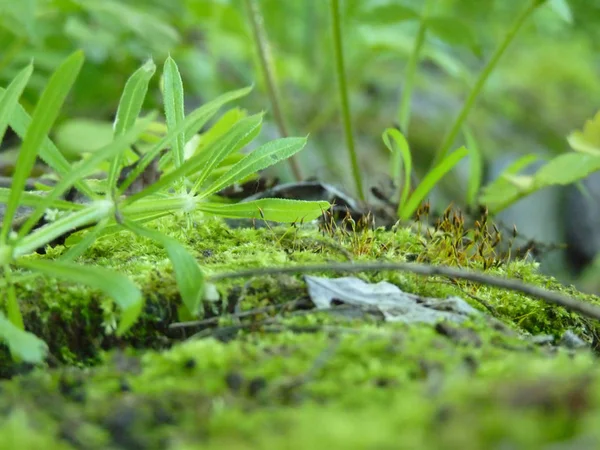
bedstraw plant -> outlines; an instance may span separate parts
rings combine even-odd
[[[0,337],[16,359],[34,363],[44,360],[46,344],[25,330],[14,283],[34,277],[47,276],[89,286],[99,290],[114,300],[121,312],[116,334],[123,335],[134,325],[145,305],[141,290],[127,277],[100,267],[79,264],[75,261],[101,234],[125,229],[154,240],[164,247],[172,264],[177,285],[185,308],[194,316],[201,314],[205,286],[203,272],[195,259],[178,241],[151,228],[152,219],[175,213],[197,217],[199,213],[234,218],[251,218],[282,222],[310,221],[329,208],[329,203],[273,199],[265,199],[234,204],[221,202],[214,195],[226,187],[251,179],[257,172],[292,156],[304,147],[307,138],[283,138],[266,143],[246,155],[239,152],[260,133],[263,115],[229,114],[227,121],[219,121],[206,133],[197,135],[223,106],[247,94],[250,87],[227,93],[185,115],[183,83],[176,63],[170,56],[164,63],[162,85],[167,132],[154,143],[144,147],[143,153],[131,170],[124,171],[125,164],[134,153],[132,148],[157,119],[157,112],[140,117],[149,84],[156,70],[154,62],[149,60],[129,78],[122,94],[114,123],[113,139],[109,144],[74,163],[67,161],[48,135],[84,62],[83,52],[77,51],[68,57],[51,76],[31,117],[18,101],[33,72],[31,64],[19,72],[5,89],[0,90],[0,139],[9,125],[22,139],[11,189],[0,189],[0,201],[6,205],[0,236],[0,256],[2,303],[0,310]],[[26,182],[38,156],[57,174],[57,182],[51,187],[31,192],[25,191]],[[82,228],[89,228],[76,243],[55,260],[37,258],[36,251],[57,239]],[[143,183],[133,192],[127,191],[158,158],[163,170],[152,183]],[[73,187],[84,201],[67,201],[63,195]],[[24,220],[15,221],[16,214],[22,206],[30,208]],[[96,176],[101,169],[107,169],[106,176],[100,179]]]

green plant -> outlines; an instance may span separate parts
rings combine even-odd
[[[226,104],[248,93],[248,88],[225,94],[185,116],[183,112],[183,87],[177,65],[173,59],[167,58],[163,71],[166,127],[164,136],[145,148],[143,155],[130,172],[123,177],[123,157],[155,120],[156,113],[139,118],[150,80],[155,71],[154,63],[148,61],[128,79],[121,97],[115,121],[113,139],[109,144],[73,164],[68,162],[47,136],[83,64],[83,53],[78,51],[69,56],[52,75],[31,118],[19,104],[19,98],[33,72],[31,65],[22,70],[5,90],[0,90],[0,137],[9,125],[23,138],[11,189],[0,189],[0,200],[6,207],[0,238],[0,265],[3,277],[0,284],[7,296],[3,306],[6,316],[0,314],[0,335],[15,357],[31,362],[40,362],[44,355],[44,343],[25,331],[14,284],[22,279],[42,275],[59,278],[100,289],[114,300],[121,310],[121,319],[116,332],[121,336],[135,323],[144,306],[141,290],[126,277],[99,267],[83,266],[73,262],[103,233],[125,229],[157,241],[164,247],[171,261],[182,300],[189,312],[194,315],[201,313],[204,290],[203,273],[197,262],[178,241],[140,224],[171,213],[202,213],[226,217],[251,218],[288,222],[314,219],[330,206],[327,202],[308,202],[277,199],[264,199],[247,203],[227,204],[214,198],[224,188],[252,177],[259,171],[293,155],[304,147],[306,138],[283,138],[265,144],[246,155],[238,153],[260,132],[262,113],[246,117],[242,114],[230,116],[228,122],[218,121],[207,145],[200,146],[194,139],[200,129]],[[25,183],[38,154],[59,176],[57,183],[47,192],[24,192]],[[56,261],[38,259],[33,252],[73,230],[93,227],[90,231]],[[162,156],[163,172],[157,180],[129,195],[127,190],[169,145],[172,149]],[[66,201],[60,198],[72,186],[88,199],[86,203]],[[34,208],[24,222],[13,230],[15,213],[21,205]],[[99,180],[89,179],[104,163],[108,163],[108,177]],[[186,145],[196,143],[190,154],[186,154]],[[37,226],[45,214],[47,223]]]
[[[485,187],[482,192],[480,202],[487,205],[492,213],[497,213],[519,200],[543,188],[555,185],[565,185],[577,182],[600,169],[600,112],[593,118],[585,123],[583,130],[571,133],[567,140],[574,151],[561,154],[551,159],[538,169],[531,175],[519,174],[522,170],[536,161],[538,157],[534,155],[526,155],[520,158],[508,167],[496,180]]]
[[[397,181],[397,185],[401,186],[397,211],[397,215],[399,219],[404,221],[410,219],[427,196],[440,180],[463,158],[469,153],[463,146],[447,156],[438,165],[431,169],[411,194],[410,189],[412,166],[412,158],[408,142],[402,133],[395,129],[388,129],[383,132],[382,138],[386,146],[393,155],[392,159],[394,163],[391,168],[390,175],[393,181]]]
[[[592,156],[560,155],[553,164],[549,164],[538,173],[535,179],[531,177],[516,177],[515,173],[534,158],[528,155],[507,169],[503,175],[480,194],[482,175],[482,158],[477,142],[465,122],[486,82],[504,53],[519,31],[537,8],[544,4],[546,0],[531,0],[517,17],[474,83],[464,104],[445,137],[434,159],[430,170],[411,195],[412,159],[406,136],[394,129],[387,129],[383,135],[384,144],[392,153],[391,176],[400,189],[397,215],[400,219],[407,220],[414,214],[419,205],[445,174],[453,168],[469,152],[471,156],[471,165],[467,193],[467,205],[474,209],[478,201],[490,206],[490,212],[497,212],[522,197],[550,184],[565,184],[578,180],[597,169]],[[391,4],[379,5],[366,11],[364,20],[369,23],[388,24],[418,20],[419,26],[405,72],[405,81],[398,114],[400,128],[406,135],[410,120],[410,101],[417,67],[428,30],[450,45],[470,47],[475,54],[480,55],[481,51],[471,30],[457,18],[431,15],[432,2],[427,1],[421,13],[407,6]],[[464,148],[447,155],[462,128],[470,151]],[[565,2],[551,2],[551,6],[566,20],[570,17],[568,7]],[[567,164],[567,172],[558,173],[561,164]],[[590,148],[580,144],[578,149]]]
[[[280,97],[275,77],[275,73],[270,48],[259,5],[256,0],[246,0],[246,8],[248,9],[249,19],[252,26],[252,30],[258,53],[261,67],[273,113],[274,119],[278,127],[281,138],[289,136],[287,123],[283,114]],[[293,156],[288,159],[292,172],[297,182],[303,179],[300,167],[295,157]]]
[[[361,173],[358,162],[358,157],[355,147],[353,133],[348,91],[345,69],[341,23],[339,0],[330,0],[330,5],[332,28],[333,43],[335,60],[335,71],[337,79],[338,88],[346,142],[347,147],[351,164],[353,177],[358,195],[361,200],[365,200]]]

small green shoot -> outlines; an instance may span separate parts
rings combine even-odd
[[[463,147],[455,151],[442,160],[437,166],[430,170],[413,192],[409,196],[410,182],[410,176],[412,165],[412,159],[409,147],[405,137],[397,129],[388,129],[383,133],[382,138],[387,148],[391,151],[393,155],[401,155],[401,163],[404,168],[404,172],[401,177],[397,180],[399,186],[401,182],[403,186],[397,212],[399,220],[409,220],[418,208],[421,203],[442,178],[463,158],[468,154],[468,150]],[[395,162],[392,168],[392,175],[400,176],[400,172],[399,168],[396,164],[397,156],[394,159]]]

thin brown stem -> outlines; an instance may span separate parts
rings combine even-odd
[[[504,278],[473,271],[442,266],[434,266],[410,263],[378,263],[339,263],[284,267],[278,268],[274,267],[250,269],[227,273],[217,274],[210,277],[210,281],[215,281],[225,279],[250,277],[264,275],[291,274],[319,272],[347,272],[351,273],[369,271],[398,271],[409,272],[427,276],[441,276],[453,279],[461,279],[477,283],[519,292],[532,296],[554,305],[561,306],[569,310],[590,318],[600,320],[600,307],[593,304],[578,300],[560,293],[527,284],[515,279]]]

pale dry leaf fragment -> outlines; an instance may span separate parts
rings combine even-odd
[[[388,282],[383,281],[375,284],[369,284],[355,277],[328,278],[311,276],[305,276],[310,298],[318,309],[328,309],[335,305],[341,303],[354,306],[358,308],[376,309],[382,313],[386,321],[393,322],[416,323],[428,323],[432,324],[445,320],[457,323],[461,323],[471,316],[482,314],[460,297],[449,297],[445,299],[427,298],[404,292],[396,286]]]

